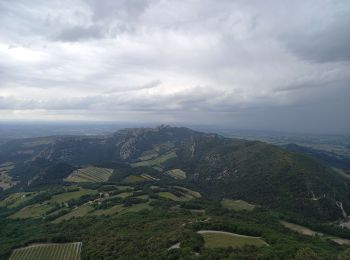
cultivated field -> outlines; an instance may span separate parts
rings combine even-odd
[[[242,200],[235,200],[227,199],[223,199],[221,203],[221,205],[225,208],[232,210],[240,211],[243,210],[252,211],[255,207],[255,205],[249,203]]]
[[[56,195],[55,195],[48,201],[53,203],[55,202],[60,203],[67,202],[72,199],[78,199],[84,195],[89,195],[96,194],[97,192],[96,190],[80,188],[80,190],[76,191],[69,191]]]
[[[81,188],[80,190],[76,191],[69,191],[59,194],[55,195],[49,200],[45,201],[42,203],[36,203],[25,207],[8,217],[14,219],[37,218],[44,216],[48,212],[54,207],[55,203],[59,203],[59,204],[67,202],[72,199],[78,199],[84,195],[92,195],[98,192],[95,190],[85,189]],[[17,197],[20,196],[20,201],[24,202],[26,200],[31,197],[23,197],[24,195],[28,195],[28,193],[18,193]],[[10,205],[11,206],[19,204],[18,200],[15,203]]]
[[[166,171],[165,174],[175,179],[180,180],[185,179],[186,177],[186,173],[180,169],[171,169],[173,170]]]
[[[201,194],[199,192],[188,189],[184,187],[178,186],[176,186],[174,187],[182,192],[187,194],[187,195],[192,197],[193,198],[200,198],[201,196]]]
[[[141,177],[145,178],[147,180],[154,181],[158,181],[160,180],[148,174],[141,174]]]
[[[156,151],[152,150],[148,150],[148,151],[143,152],[139,158],[139,160],[143,161],[148,160],[150,160],[159,156],[159,155]]]
[[[162,154],[160,157],[159,154],[159,153],[163,154],[165,153],[170,154],[172,153],[166,153],[168,152],[175,147],[173,143],[169,142],[165,142],[160,144],[154,145],[152,150],[148,150],[143,152],[139,158],[140,161],[149,161],[149,163],[157,163],[157,161],[151,161],[152,159],[161,158],[162,158]],[[162,161],[162,159],[158,159],[158,163],[160,161]],[[163,159],[166,158],[165,156]]]
[[[159,192],[158,195],[163,198],[169,199],[175,201],[188,201],[192,199],[194,197],[188,196],[186,195],[188,194],[182,194],[182,196],[177,196],[174,194],[170,192]]]
[[[129,197],[133,195],[133,192],[123,192],[121,193],[120,193],[111,197],[112,199],[114,197],[125,198]]]
[[[153,177],[147,174],[143,174],[139,175],[132,175],[128,176],[125,178],[123,180],[124,183],[135,183],[147,181],[158,181],[159,179]]]
[[[91,215],[95,215],[97,216],[104,215],[108,216],[117,214],[126,208],[123,207],[123,205],[116,205],[114,206],[110,207],[112,208],[102,209],[96,210],[91,213]]]
[[[14,208],[21,205],[23,203],[31,198],[32,198],[38,193],[34,192],[21,192],[17,193],[14,193],[7,197],[3,200],[0,201],[0,207],[3,207]]]
[[[79,260],[82,258],[80,257],[82,242],[75,242],[77,243],[53,244],[42,244],[34,245],[14,250],[9,260],[64,260]]]
[[[68,220],[74,217],[82,217],[88,215],[93,209],[93,207],[87,204],[85,204],[83,205],[78,207],[72,210],[66,214],[62,216],[59,217],[53,221],[51,222],[55,223],[59,223],[63,221],[64,220]]]
[[[25,207],[13,214],[8,217],[8,218],[15,219],[37,218],[42,216],[48,212],[51,208],[51,206],[47,204],[40,204],[36,203],[38,204],[33,204]]]
[[[203,230],[196,232],[202,235],[205,241],[205,247],[212,248],[219,248],[232,247],[236,248],[238,247],[242,247],[246,245],[262,246],[267,244],[265,241],[258,237],[254,237],[241,235],[233,233],[226,232],[220,231]]]
[[[284,221],[280,221],[281,224],[285,227],[289,229],[302,235],[311,236],[317,236],[315,235],[322,237],[327,240],[330,240],[340,245],[350,245],[350,240],[338,237],[332,236],[319,232],[317,232],[306,227],[292,223]]]
[[[196,198],[200,198],[201,197],[200,193],[183,187],[177,186],[173,186],[174,189],[175,187],[177,191],[173,193],[173,192],[168,191],[164,191],[156,193],[161,197],[175,201],[188,201]]]
[[[123,214],[131,212],[136,212],[148,209],[148,210],[152,209],[152,205],[151,207],[148,203],[139,203],[141,204],[136,204],[122,210],[120,213]]]
[[[72,174],[68,176],[65,180],[65,181],[72,182],[107,182],[110,177],[113,171],[112,169],[96,167],[91,166],[91,167],[82,168],[72,172]]]
[[[295,224],[284,221],[280,221],[281,224],[285,227],[300,234],[310,236],[321,235],[321,233],[319,233],[308,228],[304,227],[300,225]]]
[[[129,176],[128,176],[125,178],[123,180],[124,183],[134,183],[143,182],[147,180],[148,179],[146,179],[140,175],[131,175]]]
[[[170,151],[153,159],[140,161],[141,162],[132,163],[131,166],[133,167],[150,166],[160,166],[165,162],[173,158],[177,158],[175,157],[177,156],[175,151]]]

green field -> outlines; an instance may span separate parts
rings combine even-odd
[[[139,158],[140,161],[143,161],[152,159],[159,156],[159,155],[156,151],[152,150],[148,150],[148,151],[143,152]]]
[[[158,193],[159,196],[163,198],[169,199],[175,201],[188,201],[196,198],[200,198],[201,197],[200,193],[183,187],[178,186],[174,186],[174,188],[178,191],[176,196],[174,193],[167,191],[163,191]]]
[[[80,255],[81,251],[82,242],[75,242],[77,243],[53,244],[42,244],[34,245],[14,250],[9,260],[68,260],[77,260],[81,259]]]
[[[284,221],[280,221],[281,224],[285,227],[300,234],[310,236],[314,236],[322,233],[319,233],[303,226],[291,223]]]
[[[131,186],[116,186],[117,189],[121,191],[130,190],[128,189],[133,189],[133,187]]]
[[[89,195],[96,194],[97,192],[96,190],[86,189],[81,188],[79,191],[67,192],[53,196],[49,202],[55,202],[60,203],[67,202],[72,199],[78,199],[84,195]]]
[[[45,214],[52,208],[51,205],[47,204],[34,204],[23,208],[12,215],[8,217],[10,218],[13,219],[17,219],[36,218],[42,216]]]
[[[173,170],[169,170],[165,172],[165,174],[177,180],[182,180],[186,178],[186,173],[180,169],[171,169]]]
[[[23,203],[31,198],[32,198],[38,193],[34,192],[18,192],[20,193],[16,193],[12,194],[4,199],[5,200],[0,201],[0,207],[3,207],[14,208],[21,205]]]
[[[139,175],[132,175],[128,176],[125,178],[123,180],[124,183],[135,183],[147,181],[158,181],[159,179],[153,177],[148,174],[143,174]]]
[[[184,187],[179,186],[175,186],[175,188],[186,194],[187,196],[191,196],[193,198],[200,198],[201,196],[201,194],[199,192],[191,190],[192,189],[188,189]]]
[[[246,245],[260,246],[267,245],[267,243],[260,238],[256,237],[245,236],[237,234],[225,232],[217,231],[198,231],[198,233],[202,235],[204,239],[205,243],[205,247],[212,248],[217,248],[234,247],[232,248],[242,247]]]
[[[39,193],[37,192],[18,192],[20,193],[16,193],[12,194],[4,199],[4,200],[0,201],[0,207],[4,207],[13,208],[19,206],[33,197]],[[71,199],[77,199],[84,195],[90,194],[94,194],[98,191],[86,189],[80,189],[79,191],[75,191],[71,192],[69,191],[56,195],[55,195],[47,202],[52,203],[56,202],[59,203],[66,202],[70,200]]]
[[[21,209],[15,213],[8,217],[14,219],[37,218],[43,216],[54,207],[55,203],[62,203],[67,202],[72,199],[78,199],[84,195],[94,194],[98,192],[95,190],[85,189],[81,188],[80,190],[76,191],[66,192],[56,195],[54,195],[51,199],[39,204],[40,203],[33,204],[25,207]],[[19,205],[29,198],[22,196],[29,193],[16,193],[16,196],[21,198],[19,200],[17,199],[14,203],[9,205],[13,208],[13,205]]]
[[[87,204],[82,205],[72,210],[68,213],[58,218],[51,222],[55,223],[59,223],[64,220],[68,220],[74,217],[80,217],[85,216],[94,209],[93,208],[93,207]]]
[[[169,199],[175,201],[188,201],[192,199],[192,198],[193,197],[189,196],[184,195],[179,197],[174,194],[170,192],[159,192],[158,195],[163,198]]]
[[[126,208],[120,212],[122,213],[122,214],[130,212],[137,212],[139,211],[148,209],[152,209],[152,207],[147,203],[139,203],[141,204],[136,204],[131,206],[131,207]]]
[[[141,178],[142,177],[147,180],[152,181],[158,181],[160,180],[148,174],[141,174]]]
[[[242,210],[253,211],[256,206],[247,202],[246,202],[242,200],[238,200],[224,199],[221,201],[221,205],[225,208],[232,210],[240,211]]]
[[[177,156],[175,151],[171,151],[167,153],[153,159],[149,160],[142,161],[134,163],[131,164],[132,167],[151,166],[149,167],[156,166],[160,166],[165,162],[170,159],[174,158]]]
[[[136,196],[135,198],[143,199],[148,200],[149,199],[149,195],[147,194],[143,194],[145,195]]]
[[[319,232],[315,231],[303,226],[292,223],[285,221],[280,221],[281,224],[285,227],[292,231],[296,232],[302,235],[311,236],[317,236],[325,238],[323,239],[328,239],[340,245],[348,245],[350,244],[350,240],[334,236],[329,235]]]
[[[133,193],[131,192],[123,192],[121,193],[120,193],[116,195],[115,196],[115,197],[124,198],[131,196]]]
[[[135,183],[147,181],[147,179],[140,175],[131,175],[129,176],[128,176],[125,178],[123,180],[124,183]]]
[[[106,182],[110,177],[113,171],[112,169],[96,167],[91,166],[85,168],[79,169],[72,172],[65,180],[65,181],[70,182]]]
[[[123,205],[115,205],[110,208],[106,209],[102,209],[96,210],[91,213],[91,215],[95,215],[97,216],[104,215],[108,216],[116,214],[124,210],[124,209]]]

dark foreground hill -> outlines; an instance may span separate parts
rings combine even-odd
[[[60,183],[76,168],[94,165],[106,166],[115,169],[110,180],[119,180],[135,173],[135,171],[144,172],[156,179],[169,179],[174,182],[190,185],[198,189],[207,196],[218,200],[224,198],[241,199],[251,203],[284,211],[297,213],[321,219],[335,220],[345,217],[350,210],[350,202],[349,181],[327,167],[314,160],[303,155],[287,151],[276,146],[261,142],[225,138],[219,135],[202,133],[185,128],[161,126],[157,128],[126,129],[107,136],[73,136],[11,141],[0,147],[0,163],[15,162],[16,166],[9,173],[18,187],[51,183]],[[175,174],[180,172],[180,178]]]

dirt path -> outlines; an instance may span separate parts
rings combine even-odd
[[[168,248],[168,250],[180,248],[180,242],[177,243]]]

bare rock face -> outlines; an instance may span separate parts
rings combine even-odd
[[[117,135],[117,140],[116,145],[119,149],[119,155],[122,160],[125,160],[130,159],[137,150],[136,145],[139,140],[143,138],[146,133],[153,132],[157,131],[157,129],[147,128],[139,128],[137,129],[127,129],[123,131],[119,131]]]
[[[126,160],[131,157],[133,153],[134,153],[136,149],[134,145],[136,143],[137,139],[136,137],[132,137],[134,138],[130,138],[121,145],[119,154],[121,159]]]

